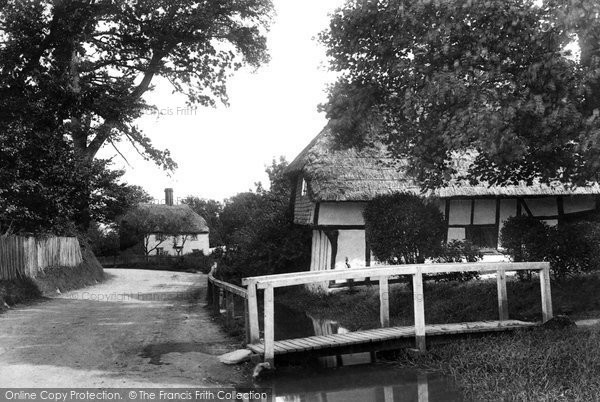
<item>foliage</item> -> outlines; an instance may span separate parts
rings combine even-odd
[[[514,261],[550,261],[552,275],[557,279],[563,280],[568,276],[597,269],[600,265],[600,229],[597,222],[582,221],[569,223],[561,222],[558,226],[550,227],[536,218],[521,216],[508,218],[501,232],[501,243]]]
[[[267,60],[265,32],[268,28],[272,6],[270,0],[221,0],[217,1],[179,0],[157,2],[153,0],[102,0],[87,2],[76,0],[55,1],[47,0],[32,1],[8,0],[0,2],[0,173],[0,226],[1,231],[73,233],[75,221],[80,232],[84,233],[92,221],[104,222],[114,217],[125,185],[113,185],[120,173],[106,170],[106,161],[93,161],[97,153],[106,143],[117,150],[120,142],[129,141],[141,155],[172,171],[176,166],[168,151],[155,148],[149,138],[137,128],[134,121],[153,108],[143,99],[157,77],[162,77],[178,92],[186,94],[188,103],[212,106],[219,102],[227,103],[226,84],[231,73],[245,65],[256,68]]]
[[[131,210],[120,219],[120,248],[123,250],[137,245],[141,246],[143,253],[148,255],[162,245],[162,244],[179,236],[179,240],[185,243],[188,235],[182,235],[190,225],[189,218],[187,215],[176,214],[168,215],[154,212],[149,208],[139,206]],[[151,236],[155,236],[155,243],[150,243]],[[179,243],[182,248],[183,243]]]
[[[439,263],[451,263],[472,262],[476,262],[482,259],[483,256],[479,248],[477,247],[471,242],[467,240],[463,241],[453,240],[452,241],[445,243],[438,254],[433,260]],[[474,279],[479,277],[478,272],[457,272],[435,275],[430,276],[437,281],[453,281],[451,280],[464,281]]]
[[[544,261],[549,252],[549,226],[545,223],[533,217],[523,215],[521,216],[509,217],[504,223],[500,233],[500,243],[514,262],[527,261]]]
[[[0,232],[43,234],[47,233],[71,235],[77,231],[74,221],[87,224],[91,221],[107,224],[113,223],[117,216],[133,205],[148,199],[148,195],[139,187],[125,184],[120,182],[123,171],[110,169],[110,160],[97,160],[89,163],[80,161],[74,154],[72,149],[53,133],[42,127],[38,130],[24,122],[23,126],[17,127],[13,125],[0,132]]]
[[[549,238],[548,253],[546,259],[550,262],[553,275],[559,280],[563,280],[568,276],[597,269],[600,267],[600,229],[597,222],[577,222],[573,223],[563,224],[549,229]]]
[[[547,401],[584,401],[595,400],[600,390],[600,383],[597,374],[600,369],[600,349],[598,345],[600,333],[596,327],[553,330],[536,329],[529,331],[517,331],[496,336],[489,335],[479,339],[471,338],[453,341],[443,345],[432,345],[427,354],[417,356],[404,354],[398,357],[398,364],[405,365],[422,370],[433,370],[451,377],[463,393],[464,400],[492,401],[496,400]]]
[[[55,128],[69,137],[78,156],[90,161],[105,142],[114,145],[123,139],[130,142],[148,157],[169,170],[175,166],[168,152],[157,150],[146,136],[136,128],[134,121],[150,108],[142,96],[150,90],[154,77],[165,77],[178,92],[184,93],[191,104],[214,105],[219,101],[227,103],[226,82],[231,73],[245,64],[256,68],[267,60],[265,32],[268,28],[272,5],[269,0],[225,0],[215,1],[179,0],[166,2],[125,0],[117,2],[106,0],[87,2],[72,0],[57,2],[46,0],[31,2],[9,0],[3,2],[0,12],[0,86],[0,124],[42,115],[50,117]]]
[[[600,179],[600,144],[598,140],[600,100],[600,3],[593,0],[545,0],[538,4],[532,0],[450,1],[391,0],[386,2],[372,1],[349,1],[333,14],[328,29],[320,35],[320,40],[328,49],[331,69],[339,72],[339,81],[330,88],[328,101],[323,107],[340,145],[359,145],[373,141],[383,141],[395,158],[408,159],[411,172],[425,187],[438,187],[447,183],[453,175],[464,174],[471,182],[486,181],[492,184],[513,184],[523,180],[529,183],[536,178],[547,183],[555,180],[580,184]],[[453,164],[456,156],[466,154],[473,163],[468,167]],[[581,52],[579,56],[571,54],[566,47],[578,39]]]
[[[416,195],[397,193],[398,194],[379,196],[370,201],[365,208],[364,212],[366,236],[372,251],[379,261],[395,264],[402,263],[422,263],[426,258],[438,256],[445,237],[446,227],[443,216],[437,208]]]
[[[209,241],[211,247],[223,246],[222,223],[220,218],[223,208],[222,202],[210,199],[204,199],[194,196],[188,196],[182,200],[182,203],[189,205],[192,210],[205,219],[210,231]]]
[[[293,224],[289,204],[289,198],[291,191],[291,184],[283,174],[287,163],[282,157],[278,162],[274,160],[267,170],[271,185],[269,190],[265,190],[258,182],[256,192],[241,193],[227,200],[220,217],[223,230],[223,239],[227,249],[218,264],[219,268],[217,273],[221,278],[234,281],[244,277],[276,273],[281,273],[305,270],[309,265],[311,235],[310,230]]]
[[[120,241],[118,232],[114,230],[103,230],[96,222],[89,227],[86,237],[95,256],[114,256],[119,254],[120,246]]]

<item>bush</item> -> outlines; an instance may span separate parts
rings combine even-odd
[[[502,246],[515,262],[528,261],[541,261],[545,259],[548,254],[549,226],[545,223],[535,218],[527,216],[517,216],[508,218],[505,222],[500,234],[500,241]]]
[[[409,194],[398,193],[392,195],[378,196],[368,203],[364,212],[366,235],[374,255],[380,261],[393,264],[404,263],[423,263],[426,258],[435,257],[439,255],[445,237],[446,227],[443,216],[437,207],[417,196]]]
[[[452,240],[442,246],[438,255],[433,261],[437,263],[451,263],[474,262],[481,260],[483,256],[479,248],[469,241]],[[455,273],[450,273],[429,276],[436,281],[449,281],[453,280],[462,281],[466,281],[480,277],[477,272],[457,272]]]
[[[582,222],[562,224],[556,227],[549,228],[549,233],[548,252],[546,258],[551,264],[551,269],[555,278],[562,279],[577,273],[588,272],[598,267],[600,262],[600,229],[597,222]]]
[[[549,261],[554,278],[561,280],[571,275],[590,271],[598,267],[600,260],[600,228],[598,223],[585,221],[570,223],[562,223],[555,227],[550,227],[546,224],[532,217],[512,217],[507,220],[501,232],[501,243],[510,257],[515,261]]]

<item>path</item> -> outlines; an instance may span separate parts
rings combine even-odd
[[[0,315],[0,387],[127,387],[223,386],[248,382],[244,369],[238,366],[226,366],[218,362],[218,355],[238,348],[238,344],[222,332],[203,307],[206,282],[206,275],[173,272],[120,269],[107,269],[108,280],[98,285],[70,292],[27,306],[21,306]]]

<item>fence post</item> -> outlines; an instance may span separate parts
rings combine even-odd
[[[245,344],[250,344],[251,342],[250,330],[249,315],[248,302],[248,298],[246,294],[246,298],[244,298],[244,319],[245,339]]]
[[[273,285],[268,285],[264,292],[264,361],[270,364],[272,370],[274,367],[274,297]]]
[[[389,327],[389,295],[388,276],[383,276],[379,278],[379,285],[380,307],[380,319],[381,327]]]
[[[416,272],[413,276],[413,289],[414,309],[415,337],[416,347],[422,352],[426,351],[425,329],[424,298],[423,292],[422,269],[421,267],[416,267]]]
[[[224,290],[226,300],[226,317],[227,325],[233,325],[235,317],[234,308],[234,304],[233,293]]]
[[[254,344],[260,341],[259,327],[258,316],[258,307],[256,289],[256,283],[250,282],[247,287],[248,297],[247,304],[248,302],[248,317],[249,323],[250,343]]]
[[[506,274],[504,268],[499,268],[496,273],[497,285],[498,306],[499,312],[499,320],[502,321],[508,320],[509,317],[508,314],[507,289],[506,284]]]
[[[541,292],[541,297],[543,320],[541,320],[545,323],[553,317],[552,303],[551,296],[550,276],[549,267],[547,266],[540,270],[539,273]]]
[[[219,292],[220,294],[220,288],[218,287],[213,283],[212,301],[213,313],[219,316],[220,312],[220,297]]]

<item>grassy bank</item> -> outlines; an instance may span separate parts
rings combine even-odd
[[[277,294],[276,301],[300,311],[305,311],[315,318],[330,319],[351,330],[375,328],[379,327],[379,299],[378,286],[361,287],[351,291],[345,289],[325,294],[312,294],[301,287],[289,288]],[[497,293],[495,279],[489,280],[477,280],[463,283],[455,282],[426,283],[424,288],[425,302],[425,315],[427,324],[474,321],[498,319]],[[594,273],[573,278],[560,282],[552,282],[552,297],[555,314],[563,314],[575,318],[600,317],[600,274]],[[507,284],[509,314],[510,318],[532,321],[541,320],[540,287],[536,277],[530,282],[521,282],[511,277]],[[413,325],[413,299],[412,292],[405,284],[395,284],[390,287],[390,320],[392,325]]]
[[[587,401],[596,400],[600,394],[600,326],[586,328],[572,328],[552,330],[539,329],[509,333],[482,338],[457,340],[447,344],[430,346],[427,354],[419,356],[403,355],[396,357],[399,365],[439,371],[452,378],[468,400],[502,400],[547,401],[574,400]]]
[[[46,269],[35,278],[22,278],[11,280],[0,280],[0,311],[16,304],[30,302],[38,299],[46,295],[56,294],[58,289],[61,292],[96,284],[104,279],[104,272],[102,267],[88,247],[82,247],[82,252],[83,262],[75,267],[51,267]]]

